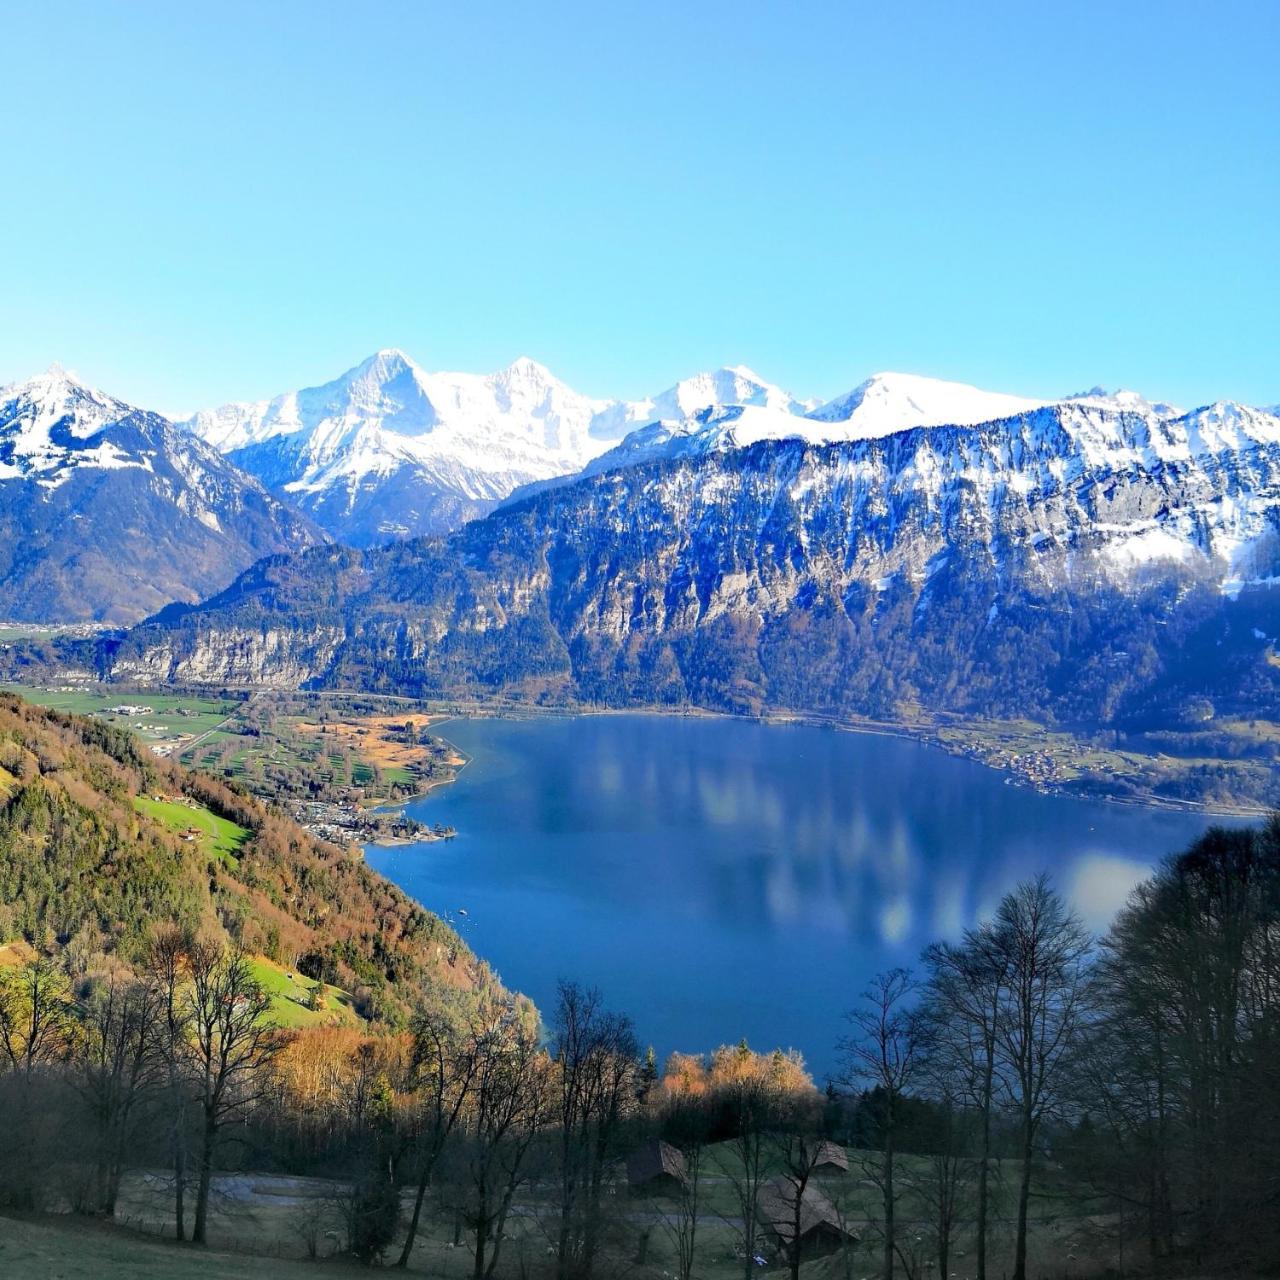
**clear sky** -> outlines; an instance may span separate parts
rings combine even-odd
[[[173,412],[325,381],[381,346],[400,346],[429,368],[493,369],[527,353],[588,394],[641,396],[701,367],[742,362],[801,395],[833,396],[881,368],[925,373],[1033,395],[1118,384],[1188,404],[1227,396],[1255,403],[1280,402],[1280,2],[906,3],[496,3],[39,3],[0,0],[2,201],[0,205],[0,384],[58,360],[126,399]]]

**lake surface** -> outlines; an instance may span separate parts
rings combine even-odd
[[[369,861],[427,907],[451,918],[476,951],[548,1014],[560,976],[601,987],[610,1006],[632,1014],[642,1041],[660,1052],[705,1050],[745,1037],[757,1048],[799,1047],[819,1076],[835,1068],[845,1014],[873,974],[890,966],[913,964],[923,946],[979,920],[1020,879],[1046,870],[1092,925],[1103,927],[1131,887],[1164,854],[1182,847],[1211,821],[1191,815],[1050,796],[1007,784],[999,773],[904,739],[724,719],[613,715],[566,718],[453,720],[438,730],[472,757],[458,780],[409,806],[416,819],[457,827],[455,841],[368,850]]]

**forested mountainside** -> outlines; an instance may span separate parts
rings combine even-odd
[[[76,946],[83,952],[114,951],[126,962],[137,962],[145,952],[150,931],[168,921],[231,938],[249,950],[353,991],[363,1014],[397,1022],[420,1000],[455,1007],[501,991],[496,979],[453,930],[366,866],[359,851],[322,843],[264,804],[210,778],[154,757],[133,735],[92,720],[37,708],[10,694],[0,694],[0,943],[23,939],[41,951]],[[237,850],[215,853],[154,815],[159,804],[180,819],[191,803],[244,830]]]
[[[122,679],[338,687],[454,695],[516,691],[529,698],[573,697],[610,704],[657,703],[754,712],[770,709],[892,718],[907,707],[1100,725],[1196,726],[1213,715],[1280,716],[1280,670],[1273,647],[1280,630],[1280,420],[1236,406],[1220,405],[1175,419],[1074,404],[1048,406],[994,424],[916,429],[839,445],[775,439],[697,456],[662,458],[535,494],[443,539],[413,541],[364,552],[329,547],[256,564],[228,590],[196,608],[173,607],[95,655],[103,674]]]
[[[285,505],[207,445],[156,414],[137,409],[89,387],[57,368],[27,382],[0,390],[0,619],[134,622],[175,599],[194,601],[224,586],[262,555],[301,549],[325,538],[310,520]]]

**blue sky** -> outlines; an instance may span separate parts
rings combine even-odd
[[[123,397],[172,412],[326,380],[380,346],[400,346],[429,367],[489,370],[528,353],[589,394],[645,395],[698,368],[742,361],[801,395],[833,396],[879,368],[926,373],[1034,395],[1121,384],[1188,404],[1228,396],[1256,403],[1280,402],[1280,3],[682,3],[572,5],[545,3],[0,5],[6,73],[0,140],[6,182],[0,213],[0,383],[59,360]]]

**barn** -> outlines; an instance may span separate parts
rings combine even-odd
[[[823,1141],[819,1145],[815,1153],[811,1168],[813,1172],[826,1175],[848,1173],[849,1165],[847,1153],[843,1147],[831,1141]]]
[[[631,1153],[626,1162],[628,1188],[633,1195],[675,1195],[681,1193],[687,1182],[687,1171],[683,1154],[674,1146],[655,1138]]]
[[[798,1232],[800,1257],[804,1260],[827,1256],[838,1251],[847,1244],[856,1244],[860,1238],[859,1233],[845,1224],[834,1204],[816,1184],[808,1181],[801,1190],[796,1179],[787,1174],[773,1179],[763,1185],[757,1195],[757,1210],[759,1223],[766,1237],[781,1257],[790,1259],[797,1235],[797,1206],[799,1211]]]

